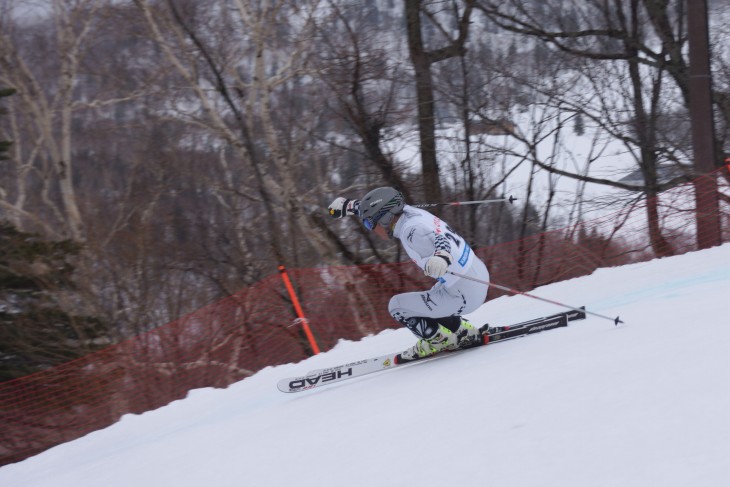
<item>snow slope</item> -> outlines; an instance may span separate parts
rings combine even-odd
[[[276,389],[276,380],[325,366],[406,348],[414,339],[406,330],[388,331],[358,342],[342,342],[333,350],[299,363],[269,368],[224,390],[196,389],[185,399],[144,415],[126,415],[119,423],[21,462],[0,468],[1,487],[65,487],[340,486],[449,485],[472,486],[591,486],[730,486],[730,325],[727,301],[730,289],[730,244],[715,249],[618,268],[597,270],[593,275],[540,288],[533,293],[611,316],[620,315],[626,324],[615,327],[611,321],[592,317],[557,330],[457,354],[446,359],[414,365],[299,394],[283,394]],[[490,301],[471,317],[475,322],[508,323],[556,312],[555,306],[519,296]]]

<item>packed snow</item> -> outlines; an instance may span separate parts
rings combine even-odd
[[[0,485],[10,487],[93,487],[364,486],[556,486],[565,487],[730,486],[730,323],[727,301],[730,289],[730,244],[699,252],[616,268],[597,270],[593,275],[538,288],[533,294],[609,316],[620,316],[625,325],[592,316],[563,328],[455,354],[445,359],[408,366],[294,395],[277,391],[277,380],[320,368],[403,349],[415,341],[407,330],[391,330],[354,342],[341,342],[332,350],[299,363],[268,368],[228,388],[195,390],[185,399],[145,414],[124,416],[119,423],[16,464],[0,467]],[[470,317],[476,323],[505,324],[554,313],[558,307],[523,296],[499,298],[484,305]]]

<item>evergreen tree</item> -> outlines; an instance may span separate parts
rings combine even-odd
[[[80,250],[79,245],[69,240],[51,242],[43,240],[38,235],[22,232],[7,223],[0,222],[0,381],[12,379],[48,368],[82,356],[110,343],[101,320],[88,316],[81,316],[68,310],[81,307],[72,278],[74,268],[71,262]]]

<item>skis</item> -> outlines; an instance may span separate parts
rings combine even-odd
[[[311,371],[304,376],[281,379],[276,385],[280,391],[290,393],[303,391],[385,370],[391,369],[414,363],[421,363],[443,358],[470,349],[537,333],[561,327],[568,327],[568,322],[586,318],[585,312],[576,310],[556,314],[508,326],[495,328],[491,334],[488,330],[488,324],[479,329],[482,339],[459,349],[437,353],[424,358],[406,361],[401,360],[399,353],[393,353],[346,364]]]

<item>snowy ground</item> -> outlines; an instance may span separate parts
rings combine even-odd
[[[14,465],[0,467],[0,485],[10,487],[92,487],[365,486],[547,486],[574,487],[730,486],[730,320],[727,301],[730,289],[730,244],[711,250],[619,268],[598,270],[593,275],[537,289],[534,294],[580,306],[608,316],[620,315],[627,324],[616,327],[610,321],[592,317],[557,330],[461,353],[447,359],[410,366],[299,394],[283,394],[276,389],[276,380],[317,368],[402,349],[414,342],[406,330],[390,331],[356,342],[342,342],[333,350],[300,363],[269,368],[225,390],[194,390],[187,399],[139,416],[126,416],[117,424]],[[520,296],[491,301],[472,316],[475,322],[508,323],[555,312],[556,307]]]

